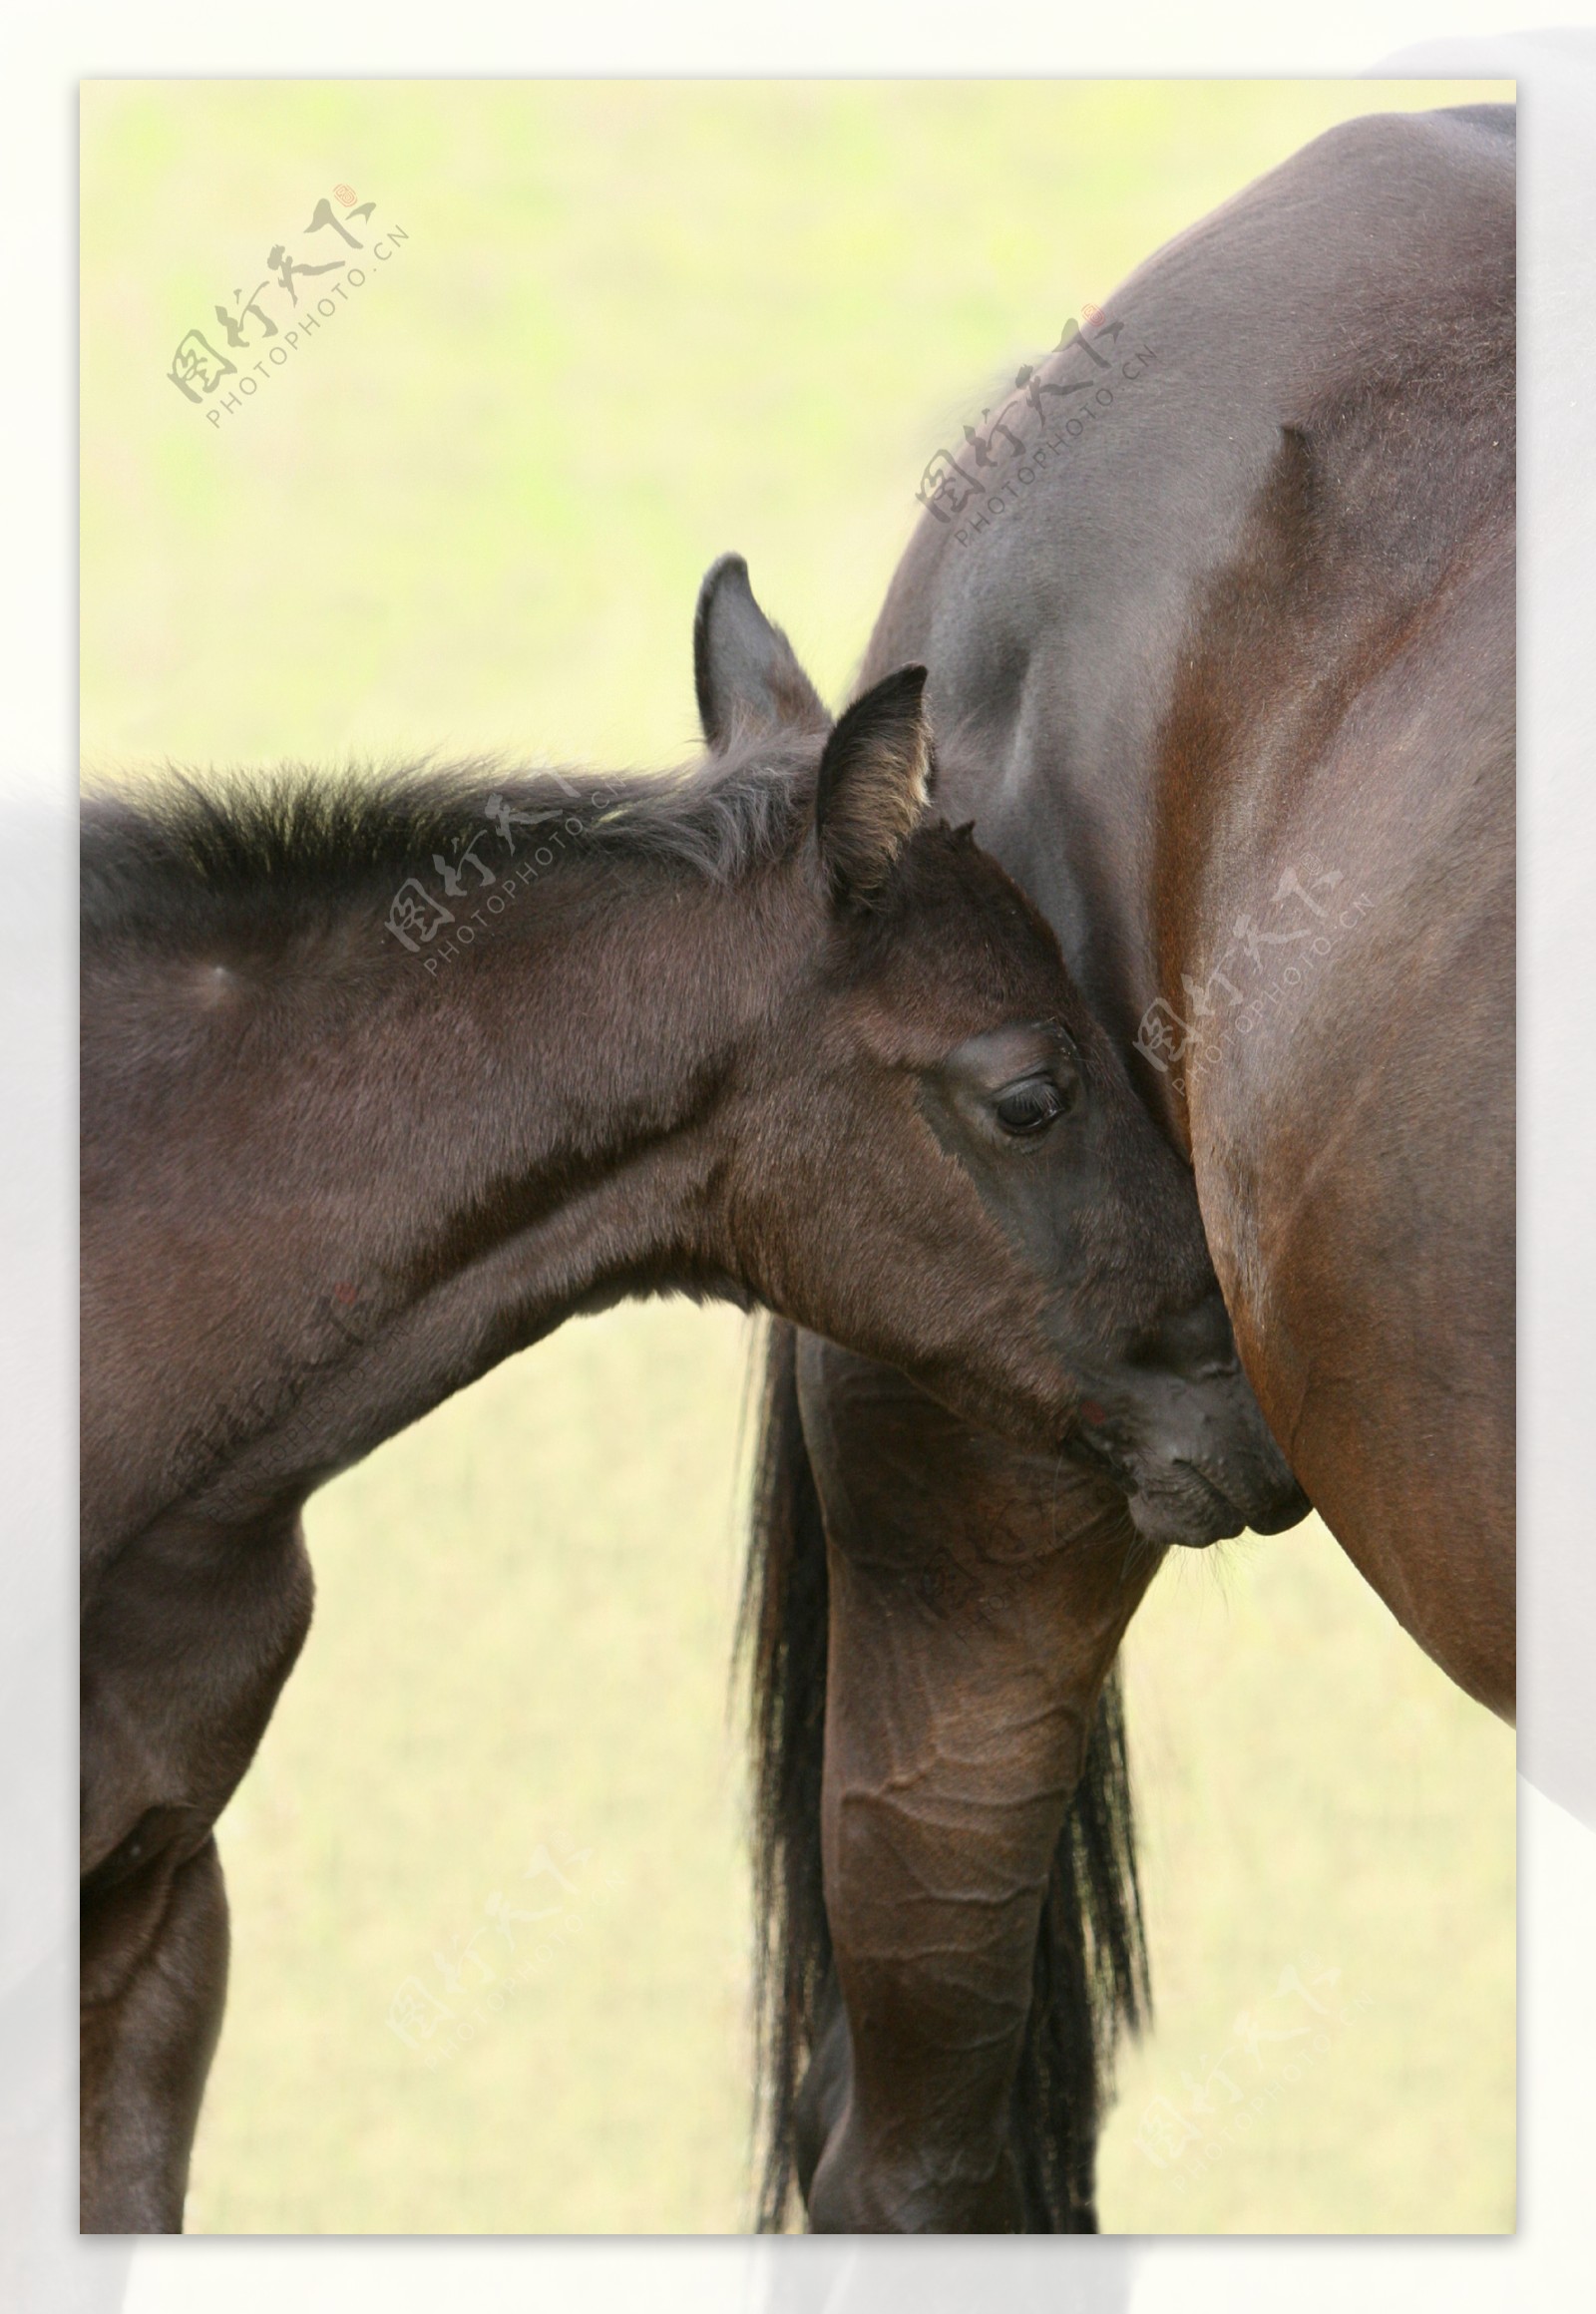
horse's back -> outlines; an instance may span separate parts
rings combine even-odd
[[[950,762],[943,783],[952,811],[976,815],[981,833],[1053,918],[1072,969],[1114,1027],[1131,1036],[1157,961],[1145,951],[1126,896],[1150,877],[1159,816],[1148,788],[1203,590],[1235,560],[1276,467],[1283,431],[1339,385],[1355,395],[1371,376],[1411,378],[1466,341],[1489,360],[1512,316],[1514,143],[1508,106],[1372,117],[1340,126],[1158,251],[1112,294],[1101,327],[1118,324],[1108,409],[1006,491],[1003,513],[920,521],[894,577],[861,671],[861,687],[909,659],[931,667],[927,698],[940,738],[963,731],[977,742],[971,771]]]

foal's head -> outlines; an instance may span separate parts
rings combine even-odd
[[[1096,1463],[1126,1489],[1137,1525],[1155,1541],[1203,1544],[1249,1523],[1267,1532],[1300,1516],[1305,1506],[1242,1374],[1204,1240],[1192,1180],[1136,1098],[1119,1059],[1071,983],[1051,930],[998,866],[931,808],[935,777],[920,667],[890,675],[832,723],[785,637],[758,609],[741,559],[727,556],[705,578],[694,631],[698,702],[712,751],[767,745],[801,757],[815,795],[804,843],[782,866],[777,905],[789,929],[761,1020],[727,1095],[733,1123],[721,1218],[740,1271],[775,1307],[814,1331],[906,1370],[958,1411],[1039,1451],[1067,1450]]]

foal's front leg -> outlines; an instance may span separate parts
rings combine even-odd
[[[823,1813],[825,1887],[840,2000],[823,2024],[800,2123],[815,2163],[806,2198],[815,2230],[1019,2231],[1024,2215],[1009,2135],[1009,2103],[1027,2020],[1039,1918],[1055,1846],[1078,1778],[1099,1695],[1125,1627],[1159,1560],[1138,1542],[1118,1491],[1066,1462],[1017,1453],[946,1412],[898,1374],[805,1337],[798,1357],[803,1425],[827,1525],[831,1604]]]
[[[102,1892],[85,1890],[82,1925],[80,2229],[86,2233],[181,2231],[192,2143],[221,2021],[227,1972],[228,1930],[224,1887],[214,1836],[207,1833],[199,1847],[174,1867],[162,1859]]]
[[[212,1828],[248,1765],[309,1626],[313,1585],[296,1514],[276,1512],[251,1525],[225,1527],[176,1513],[117,1556],[86,1597],[81,1646],[83,1686],[81,1760],[86,1868],[81,1891],[81,2225],[85,2232],[181,2231],[192,2141],[224,2005],[227,1957],[227,1907]]]

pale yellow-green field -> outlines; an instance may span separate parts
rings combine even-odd
[[[91,85],[83,99],[83,744],[94,769],[505,746],[551,760],[668,764],[693,745],[688,629],[696,580],[715,553],[737,546],[825,691],[841,698],[914,514],[920,472],[1004,368],[1035,354],[1158,242],[1338,118],[1508,93],[1476,84],[183,84]],[[318,1621],[261,1754],[220,1829],[235,1914],[232,1993],[195,2159],[197,2231],[734,2231],[748,2222],[747,1905],[739,1736],[725,1692],[739,1543],[744,1321],[670,1304],[574,1324],[384,1449],[310,1505]],[[1103,2156],[1103,2223],[1125,2231],[1497,2231],[1513,2225],[1513,1763],[1511,1737],[1446,1686],[1315,1527],[1170,1566],[1127,1649],[1160,2024],[1131,2062]],[[344,185],[410,237],[217,428],[165,375],[180,337],[264,277],[276,242],[313,261],[332,236],[303,234],[316,201]],[[1168,2121],[1206,2081],[1215,2136],[1172,2152]],[[1280,1986],[1293,1966],[1333,2020]]]

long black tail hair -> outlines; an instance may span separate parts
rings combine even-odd
[[[756,1941],[757,2092],[764,2157],[758,2212],[760,2230],[782,2230],[795,2184],[794,2103],[813,2044],[833,1962],[821,1864],[821,1789],[827,1671],[828,1577],[820,1504],[800,1424],[793,1329],[777,1324],[767,1347],[756,1458],[753,1526],[738,1629],[750,1667]],[[1120,1691],[1116,1675],[1105,1686],[1089,1738],[1083,1771],[1055,1851],[1036,1945],[1030,2013],[1011,2103],[1011,2138],[1022,2182],[1028,2232],[1095,2232],[1095,2152],[1121,2030],[1140,2031],[1151,2012]]]

